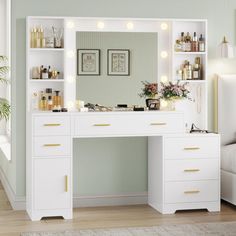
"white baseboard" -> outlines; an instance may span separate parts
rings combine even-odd
[[[86,207],[109,206],[130,205],[147,204],[148,199],[148,195],[146,191],[141,193],[121,194],[114,195],[94,196],[84,196],[74,195],[73,198],[73,207],[75,208]],[[8,198],[11,205],[14,210],[26,210],[26,198],[24,197],[20,197],[16,196],[16,195],[9,183],[4,173],[0,167],[0,179],[1,181]]]
[[[84,196],[74,195],[73,200],[73,207],[75,208],[84,207],[88,207],[107,206],[113,206],[126,205],[130,205],[147,204],[148,200],[148,196],[147,192],[141,192],[143,193],[138,193],[114,195],[94,196]]]
[[[14,210],[25,210],[26,208],[26,201],[25,197],[20,197],[16,196],[16,195],[8,181],[1,167],[0,168],[0,179],[6,193],[9,201],[11,205]]]

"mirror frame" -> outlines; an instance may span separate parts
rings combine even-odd
[[[79,32],[141,32],[158,33],[158,43],[157,47],[158,51],[157,53],[158,57],[157,59],[158,63],[157,68],[157,82],[162,76],[166,76],[167,78],[171,78],[172,64],[171,52],[172,50],[172,41],[171,43],[172,33],[171,28],[172,24],[172,20],[168,19],[155,19],[123,18],[65,18],[64,27],[64,48],[65,52],[64,63],[64,75],[66,82],[64,88],[64,101],[69,110],[71,111],[75,110],[76,92],[77,59],[76,54],[76,33]]]

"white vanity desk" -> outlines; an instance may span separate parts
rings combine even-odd
[[[212,134],[193,135],[184,133],[184,114],[181,112],[147,111],[149,112],[95,112],[81,113],[77,112],[65,113],[32,113],[31,136],[27,150],[32,157],[27,163],[32,166],[28,170],[32,169],[32,178],[27,178],[27,211],[32,220],[39,220],[43,217],[48,216],[62,216],[67,219],[72,219],[72,197],[73,193],[72,184],[72,149],[72,138],[113,137],[144,136],[149,136],[148,143],[148,204],[157,210],[162,213],[173,213],[179,209],[189,209],[206,208],[211,211],[219,211],[220,207],[219,186],[219,136]]]

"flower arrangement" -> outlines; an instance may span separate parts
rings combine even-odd
[[[188,95],[190,92],[186,87],[187,83],[180,84],[179,80],[177,83],[167,82],[169,83],[161,83],[162,88],[161,88],[160,92],[161,96],[162,99],[169,100],[181,99],[186,98],[191,99],[188,96]]]
[[[153,98],[158,94],[158,87],[157,83],[151,83],[147,81],[141,81],[144,86],[142,89],[142,93],[139,94],[140,97]]]

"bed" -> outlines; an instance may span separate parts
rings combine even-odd
[[[218,76],[218,122],[218,131],[221,135],[221,198],[224,200],[236,205],[236,74],[234,75],[222,75]]]

